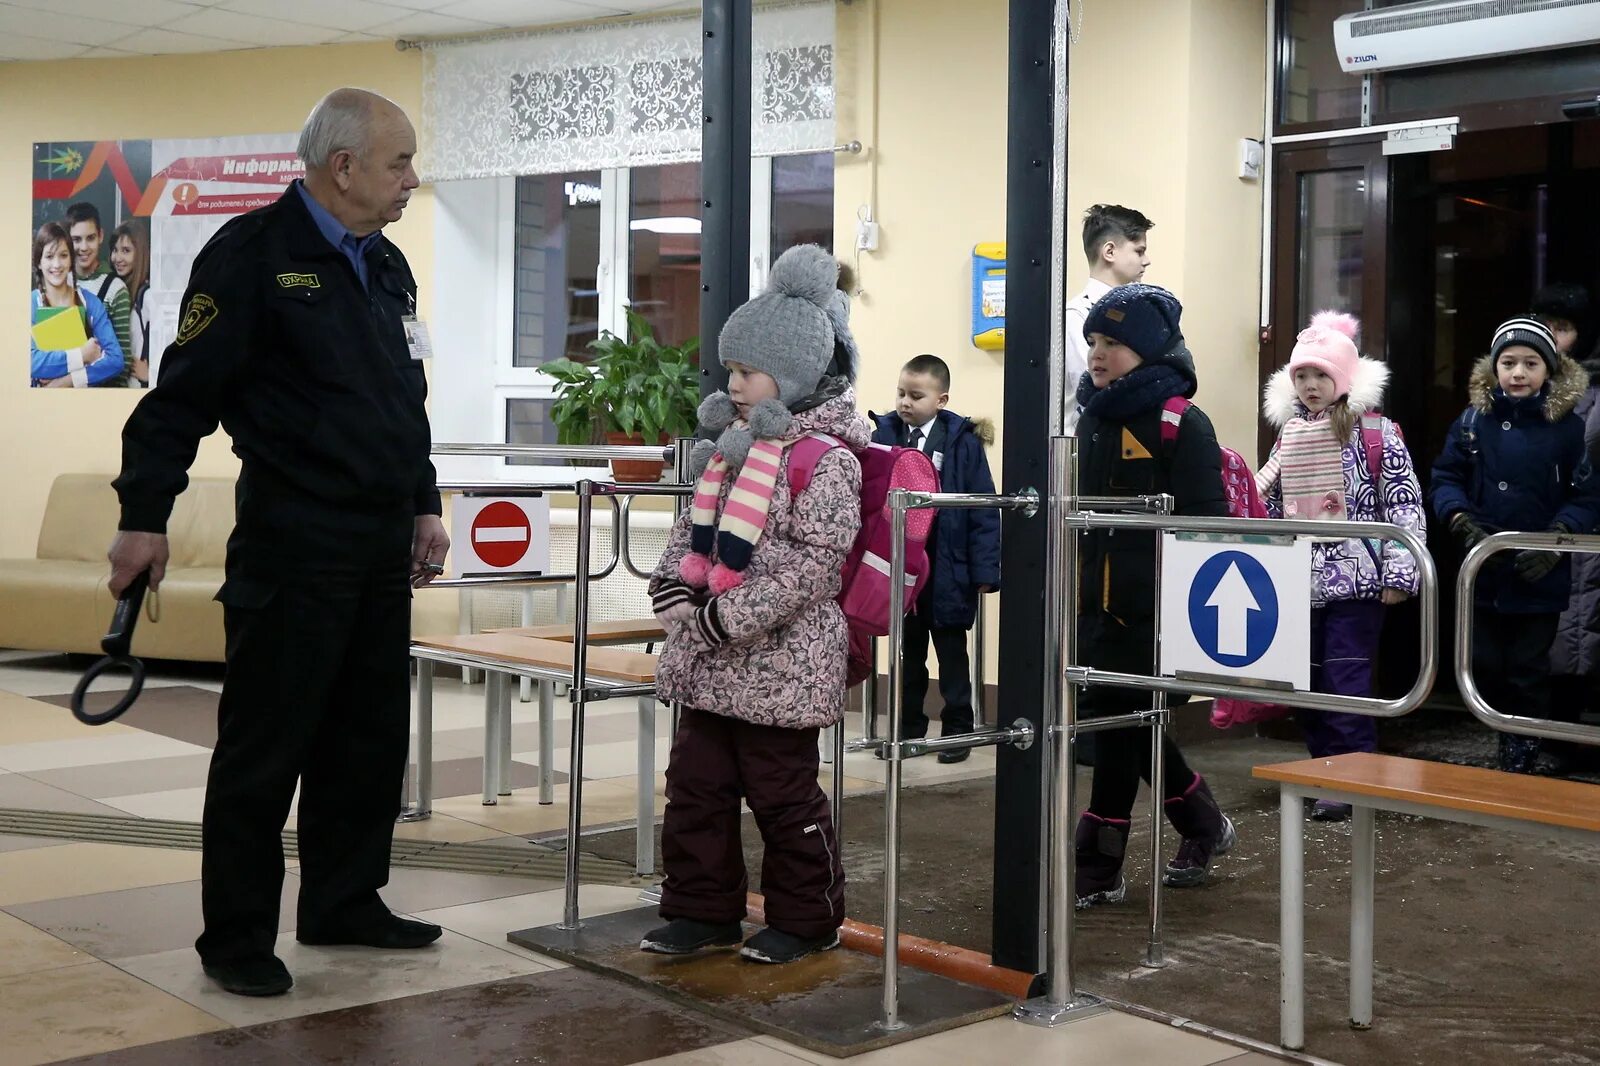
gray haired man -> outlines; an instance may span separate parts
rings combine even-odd
[[[381,230],[399,219],[418,180],[412,166],[416,135],[402,110],[378,94],[347,88],[330,93],[311,111],[298,145],[308,173],[273,204],[225,224],[195,260],[176,339],[163,355],[161,385],[143,398],[124,427],[119,531],[109,551],[114,596],[144,570],[157,589],[168,561],[167,522],[200,440],[222,425],[242,463],[225,579],[217,598],[224,606],[227,667],[203,816],[203,932],[196,945],[207,974],[230,993],[280,995],[293,983],[275,952],[284,867],[280,837],[298,784],[299,895],[296,937],[303,943],[417,949],[439,938],[439,927],[394,916],[381,901],[408,747],[410,591],[440,571],[448,545],[431,461],[425,375],[408,339],[417,291],[407,261]]]

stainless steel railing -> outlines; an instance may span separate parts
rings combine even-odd
[[[1075,902],[1075,851],[1073,843],[1077,735],[1083,733],[1145,723],[1162,730],[1168,716],[1160,697],[1172,692],[1273,701],[1291,706],[1391,717],[1407,714],[1426,701],[1438,672],[1438,571],[1422,537],[1392,523],[1191,517],[1160,514],[1170,506],[1158,496],[1130,499],[1077,497],[1077,441],[1062,437],[1052,439],[1047,622],[1058,636],[1049,667],[1058,668],[1057,705],[1046,704],[1046,736],[1051,744],[1048,831],[1049,871],[1045,994],[1018,1006],[1015,1017],[1034,1024],[1056,1025],[1100,1002],[1076,989],[1073,965]],[[1173,678],[1105,671],[1075,664],[1077,534],[1088,529],[1133,529],[1149,531],[1396,540],[1408,547],[1418,565],[1421,618],[1421,659],[1417,681],[1403,697],[1393,700],[1274,689],[1207,678]],[[1080,723],[1077,719],[1077,689],[1090,684],[1148,690],[1159,695],[1150,710]],[[1161,963],[1159,865],[1154,869],[1147,962]],[[1152,835],[1159,835],[1161,787],[1154,771],[1159,760],[1152,767]],[[1113,508],[1156,512],[1149,514],[1105,514],[1096,509]],[[1600,538],[1586,538],[1600,550]],[[1159,864],[1159,844],[1151,846]],[[1160,734],[1151,737],[1159,752]],[[1157,555],[1157,588],[1161,580]]]
[[[884,930],[883,983],[880,1026],[888,1031],[904,1027],[899,1018],[899,920],[900,796],[903,758],[932,751],[1010,744],[1025,749],[1033,743],[1035,732],[1028,720],[1020,719],[1009,728],[978,729],[969,734],[908,742],[902,740],[904,706],[901,682],[906,601],[906,515],[912,509],[1011,509],[1031,517],[1039,510],[1039,494],[1031,489],[1011,495],[989,494],[917,493],[894,488],[889,495],[892,536],[888,647],[888,736],[880,740],[866,739],[860,745],[877,748],[884,761],[885,787]],[[842,752],[836,747],[836,775],[842,773]]]
[[[1495,730],[1540,738],[1564,740],[1591,745],[1600,744],[1600,727],[1553,721],[1500,712],[1488,704],[1474,678],[1472,666],[1472,624],[1475,612],[1474,595],[1476,580],[1493,555],[1506,550],[1531,549],[1575,554],[1600,553],[1600,536],[1559,535],[1550,533],[1509,532],[1492,535],[1468,553],[1459,572],[1456,585],[1456,641],[1454,667],[1459,690],[1468,708],[1474,716]]]

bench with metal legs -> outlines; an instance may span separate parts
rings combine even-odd
[[[1351,754],[1256,767],[1255,778],[1278,782],[1280,788],[1281,858],[1280,942],[1281,1044],[1292,1051],[1304,1048],[1305,985],[1304,980],[1304,841],[1305,803],[1313,797],[1352,805],[1352,841],[1349,1017],[1353,1028],[1372,1027],[1375,911],[1375,811],[1382,810],[1513,831],[1593,842],[1600,829],[1600,786],[1370,753]]]
[[[432,681],[435,664],[444,663],[486,672],[483,804],[497,805],[499,797],[511,795],[513,679],[528,679],[539,686],[539,802],[546,805],[554,800],[554,684],[571,678],[572,643],[508,632],[415,638],[410,652],[418,662],[418,694],[417,769],[414,800],[401,820],[421,820],[431,813],[432,717]],[[653,655],[597,646],[589,650],[586,672],[593,696],[615,691],[618,696],[633,696],[638,702],[638,800],[636,814],[636,868],[643,877],[654,873],[654,801],[656,710]]]

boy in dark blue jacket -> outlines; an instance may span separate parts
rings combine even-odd
[[[1592,477],[1584,441],[1584,425],[1572,410],[1587,386],[1587,376],[1580,365],[1560,354],[1552,331],[1535,319],[1519,317],[1498,327],[1489,354],[1475,366],[1468,384],[1470,404],[1452,425],[1444,449],[1433,468],[1429,502],[1465,553],[1494,532],[1548,530],[1587,535],[1600,520],[1600,481]],[[1472,656],[1474,677],[1490,705],[1503,712],[1538,718],[1549,718],[1549,650],[1569,595],[1570,563],[1566,554],[1523,549],[1504,561],[1495,560],[1481,573],[1476,586]],[[1541,748],[1538,739],[1501,732],[1499,758],[1501,770],[1532,773]]]
[[[930,637],[938,660],[940,693],[945,703],[941,718],[944,737],[972,731],[974,726],[967,635],[975,620],[978,596],[997,590],[1000,582],[999,516],[995,510],[939,510],[927,543],[931,571],[913,613],[908,614],[904,631],[903,694],[903,737],[924,738],[929,724],[923,706],[929,682],[927,656]],[[918,448],[928,454],[940,475],[942,491],[987,494],[995,491],[984,448],[993,441],[993,426],[986,420],[973,421],[946,410],[950,381],[948,364],[935,355],[921,354],[907,363],[900,374],[895,414],[877,415],[874,442]],[[956,763],[968,758],[969,749],[939,753],[940,763]]]

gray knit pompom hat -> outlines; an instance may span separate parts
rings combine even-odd
[[[836,258],[817,245],[809,244],[789,248],[774,262],[764,291],[734,311],[719,334],[718,356],[723,365],[733,362],[770,375],[779,386],[779,401],[787,406],[815,392],[833,357],[836,332],[829,306],[835,297],[839,266]]]

